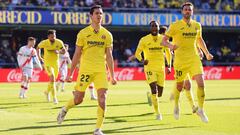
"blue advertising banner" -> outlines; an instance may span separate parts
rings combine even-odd
[[[33,25],[31,24],[48,25],[85,25],[90,23],[90,20],[88,12],[68,12],[46,11],[6,11],[2,10],[0,13],[0,24],[26,24]],[[111,12],[105,12],[103,16],[103,25],[120,26],[143,26],[148,25],[151,20],[156,20],[162,25],[168,25],[177,20],[181,19],[181,13],[133,13]],[[196,14],[192,17],[199,22],[204,26],[212,26],[217,27],[221,26],[234,27],[240,27],[240,14]]]

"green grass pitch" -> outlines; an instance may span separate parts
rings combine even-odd
[[[148,106],[147,102],[146,93],[149,89],[148,85],[143,81],[128,81],[118,82],[118,85],[109,87],[107,103],[108,105],[105,121],[103,127],[103,132],[110,135],[194,135],[240,135],[240,80],[219,80],[217,81],[206,81],[206,96],[205,109],[210,121],[208,124],[202,123],[199,117],[195,114],[191,114],[191,109],[183,92],[181,96],[180,120],[175,120],[172,113],[173,111],[173,103],[169,101],[169,95],[172,90],[174,81],[167,81],[163,96],[160,100],[160,109],[164,119],[160,121],[155,120],[152,107]],[[88,135],[92,134],[95,127],[97,103],[96,101],[91,101],[89,91],[86,92],[85,98],[83,103],[69,111],[64,122],[60,125],[57,124],[56,119],[59,110],[72,96],[71,92],[74,86],[74,83],[66,84],[66,91],[58,93],[58,97],[60,102],[57,106],[52,103],[47,103],[42,91],[47,87],[47,83],[31,83],[27,99],[18,99],[19,87],[19,83],[0,83],[0,135],[53,135],[57,134],[66,135]],[[196,85],[194,81],[193,88],[196,102]]]

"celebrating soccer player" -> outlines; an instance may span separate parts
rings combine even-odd
[[[48,39],[41,41],[38,45],[38,50],[37,48],[38,54],[38,55],[41,61],[44,62],[44,68],[48,75],[50,80],[47,90],[44,92],[47,97],[47,101],[50,102],[50,92],[51,92],[53,99],[53,103],[57,105],[58,101],[56,93],[56,86],[55,82],[58,75],[59,69],[59,54],[64,54],[66,50],[65,49],[63,42],[59,39],[56,38],[56,31],[54,30],[48,30],[47,34],[48,38]],[[44,49],[44,56],[42,60],[41,53],[41,49]]]
[[[196,80],[198,88],[197,89],[198,105],[198,109],[196,113],[198,114],[203,122],[208,122],[208,118],[204,111],[203,107],[205,98],[205,90],[203,74],[203,67],[197,49],[197,43],[202,50],[206,56],[207,60],[212,60],[213,56],[210,54],[202,37],[202,29],[201,24],[190,18],[193,14],[193,3],[187,2],[182,5],[182,13],[183,19],[175,22],[169,26],[169,28],[165,35],[163,39],[163,45],[167,46],[172,49],[177,49],[173,52],[175,53],[174,64],[176,86],[174,90],[174,101],[175,99],[174,115],[175,119],[179,119],[179,95],[183,88],[184,80],[188,74]],[[169,43],[168,39],[171,37],[173,38],[173,44]]]
[[[101,24],[103,13],[101,6],[97,5],[90,8],[90,17],[92,21],[91,25],[88,26],[80,31],[77,36],[75,52],[72,61],[72,65],[69,74],[67,78],[70,82],[72,79],[73,72],[78,62],[80,61],[80,67],[77,82],[75,86],[75,91],[73,92],[74,98],[69,101],[61,110],[58,115],[57,120],[59,124],[63,121],[66,114],[69,110],[71,108],[78,104],[82,103],[85,93],[86,88],[93,82],[97,91],[98,99],[97,120],[96,124],[96,128],[93,135],[103,135],[101,129],[105,115],[106,105],[106,100],[108,85],[105,61],[108,67],[110,76],[110,80],[113,85],[117,83],[114,77],[114,69],[112,53],[112,44],[113,40],[112,35],[108,30],[101,26]]]
[[[162,116],[160,112],[159,107],[158,97],[161,97],[162,95],[165,82],[165,61],[164,57],[166,53],[166,57],[168,65],[168,73],[172,72],[171,71],[171,54],[170,49],[164,46],[161,46],[163,35],[165,31],[163,26],[162,28],[161,26],[161,31],[164,31],[162,34],[159,34],[159,26],[158,22],[154,21],[150,21],[150,27],[151,33],[143,37],[139,42],[137,49],[135,53],[135,57],[144,64],[144,70],[147,82],[149,84],[151,91],[151,96],[149,92],[149,100],[153,105],[156,115],[156,119],[158,120],[162,120]],[[142,58],[142,51],[144,55],[144,58]]]
[[[26,98],[26,92],[29,88],[29,84],[32,77],[32,76],[34,65],[35,63],[42,71],[42,67],[37,55],[36,54],[36,49],[34,48],[36,41],[37,40],[33,37],[28,37],[28,40],[27,45],[24,46],[20,48],[19,52],[17,54],[17,58],[18,64],[22,71],[22,77],[21,88],[19,96],[19,98]]]

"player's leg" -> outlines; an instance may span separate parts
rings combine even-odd
[[[188,76],[190,75],[188,75],[184,82],[184,88],[183,88],[186,94],[186,96],[192,109],[192,112],[195,113],[196,112],[198,108],[195,104],[194,99],[192,88],[192,83],[190,79],[192,79]]]
[[[67,71],[68,69],[67,68],[63,68],[61,72],[60,70],[61,73],[61,76],[59,80],[61,84],[61,91],[64,92],[65,82],[66,77],[67,75]]]
[[[26,95],[27,90],[28,92],[30,82],[32,77],[33,69],[26,69],[26,75],[27,73],[26,80],[24,87],[24,91],[23,98],[24,98],[28,97]]]
[[[23,89],[25,89],[25,85],[27,81],[27,77],[28,79],[27,75],[23,69],[22,74],[22,78],[21,87],[19,95],[19,98],[24,98],[24,94],[25,90]]]
[[[97,100],[97,97],[95,95],[94,90],[95,92],[94,85],[95,84],[91,83],[88,88],[90,92],[91,96],[91,100]]]
[[[204,111],[203,107],[205,99],[205,92],[204,79],[203,74],[198,74],[200,75],[195,75],[194,77],[197,83],[197,88],[198,86],[197,90],[198,104],[199,108],[197,112],[196,113],[200,116],[202,121],[206,123],[208,122],[208,118]]]
[[[63,107],[61,109],[57,117],[57,121],[59,125],[60,124],[63,122],[66,115],[69,110],[70,109],[77,105],[82,103],[85,93],[85,92],[80,91],[76,90],[72,92],[74,93],[73,94],[74,98],[69,100],[67,104]]]
[[[50,102],[50,93],[51,93],[54,100],[54,102],[58,103],[57,102],[57,98],[55,92],[56,94],[55,90],[56,91],[55,83],[54,68],[51,66],[45,66],[46,71],[45,69],[46,73],[47,72],[49,79],[49,81],[47,91],[44,92],[47,98],[47,101]]]
[[[197,93],[198,103],[198,107],[199,107],[196,113],[197,113],[198,116],[200,116],[201,120],[206,123],[208,122],[208,118],[206,114],[205,113],[203,108],[205,99],[205,88],[203,72],[203,67],[201,61],[197,61],[193,63],[191,69],[190,75],[196,80],[197,84]]]
[[[63,107],[62,108],[59,113],[57,119],[58,124],[61,124],[62,123],[64,119],[66,114],[67,114],[68,110],[79,104],[81,104],[85,95],[85,91],[88,86],[91,83],[92,77],[93,76],[87,73],[79,73],[75,87],[75,92],[74,90],[73,95],[74,97],[68,101],[68,103]]]
[[[184,80],[187,74],[187,71],[182,69],[183,68],[180,68],[176,66],[175,67],[175,73],[174,77],[175,75],[176,84],[173,91],[174,101],[174,117],[177,121],[179,118],[179,113],[180,109],[179,104],[180,92],[181,92],[183,88]]]
[[[101,126],[102,127],[105,116],[106,108],[107,107],[106,104],[107,90],[108,88],[107,75],[104,71],[103,73],[95,73],[94,76],[93,80],[95,88],[97,89],[98,102],[97,117],[96,128],[94,132],[94,134],[103,134],[101,130]]]

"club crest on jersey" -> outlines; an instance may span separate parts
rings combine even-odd
[[[101,36],[102,39],[106,39],[106,36],[104,35]]]

